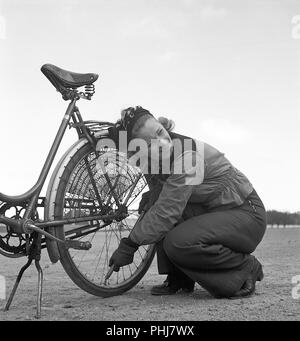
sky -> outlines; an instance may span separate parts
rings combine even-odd
[[[35,183],[67,106],[55,89],[39,70],[47,62],[75,72],[92,72],[100,74],[96,84],[96,93],[91,101],[81,101],[78,105],[84,118],[115,122],[120,116],[121,110],[129,106],[141,105],[157,116],[165,116],[173,119],[176,125],[175,132],[205,141],[222,151],[232,164],[247,176],[262,199],[266,208],[293,212],[300,211],[300,50],[300,2],[296,0],[85,0],[0,0],[0,189],[2,193],[14,195],[23,193]],[[68,130],[55,162],[76,138],[75,132]]]

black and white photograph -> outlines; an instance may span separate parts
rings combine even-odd
[[[201,336],[201,328],[197,323],[207,321],[300,321],[300,0],[0,0],[0,317],[0,321],[97,321],[101,335],[134,339],[142,337]]]

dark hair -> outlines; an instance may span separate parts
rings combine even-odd
[[[157,119],[151,115],[144,115],[144,116],[138,119],[135,123],[131,130],[131,134],[132,138],[135,138],[137,135],[139,130],[144,126],[146,121],[150,118],[152,118]],[[170,132],[174,130],[175,126],[175,125],[174,121],[165,117],[160,117],[156,120],[167,130],[165,131]]]
[[[142,106],[139,106],[135,107],[130,107],[124,110],[122,110],[121,115],[121,119],[123,127],[127,130],[129,140],[130,138],[131,140],[131,134],[135,125],[137,122],[139,120],[145,116],[149,117],[150,116],[154,117],[153,116],[148,110],[141,107]]]
[[[149,111],[139,106],[136,107],[130,107],[126,109],[121,111],[121,117],[113,126],[108,129],[109,133],[109,137],[113,139],[118,146],[119,144],[119,131],[127,131],[127,145],[130,141],[130,140],[136,137],[140,129],[145,125],[146,121],[150,118],[155,118]],[[175,125],[173,120],[168,119],[164,117],[160,117],[156,120],[169,132],[170,132],[174,129]]]
[[[121,120],[123,123],[123,127],[125,126],[129,136],[129,140],[135,138],[137,135],[139,130],[144,126],[146,121],[150,118],[156,119],[149,111],[139,106],[134,108],[132,107],[126,109],[121,112],[122,119]],[[169,133],[174,129],[175,125],[174,121],[165,117],[160,116],[157,120]],[[126,116],[128,118],[128,116],[132,116],[126,120]],[[125,125],[124,123],[125,120]]]

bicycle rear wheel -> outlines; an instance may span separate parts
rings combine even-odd
[[[111,150],[112,160],[104,165],[119,201],[127,207],[129,216],[121,221],[110,221],[94,220],[84,223],[68,224],[55,228],[55,235],[62,239],[73,239],[83,241],[89,241],[92,245],[91,249],[83,250],[67,249],[63,244],[58,244],[61,262],[65,270],[74,283],[84,290],[96,296],[106,297],[121,294],[136,285],[145,274],[152,262],[155,252],[155,245],[141,246],[136,253],[132,264],[121,268],[118,273],[114,272],[109,280],[105,282],[105,276],[109,270],[108,263],[110,257],[119,244],[120,239],[128,236],[138,218],[137,206],[143,192],[148,186],[144,177],[136,167],[130,167],[125,159],[127,167],[117,167],[124,162],[124,158],[115,150]],[[111,189],[103,173],[99,168],[96,155],[89,144],[80,148],[72,158],[65,168],[56,191],[55,199],[54,218],[58,219],[100,215],[104,212],[104,206],[106,212],[115,212],[117,208],[116,200],[112,194]]]

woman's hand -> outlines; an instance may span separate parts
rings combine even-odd
[[[134,258],[134,254],[138,249],[139,245],[135,243],[129,238],[122,238],[119,245],[118,249],[115,250],[109,261],[109,267],[114,266],[113,270],[117,272],[119,271],[120,267],[131,264],[132,263]]]

